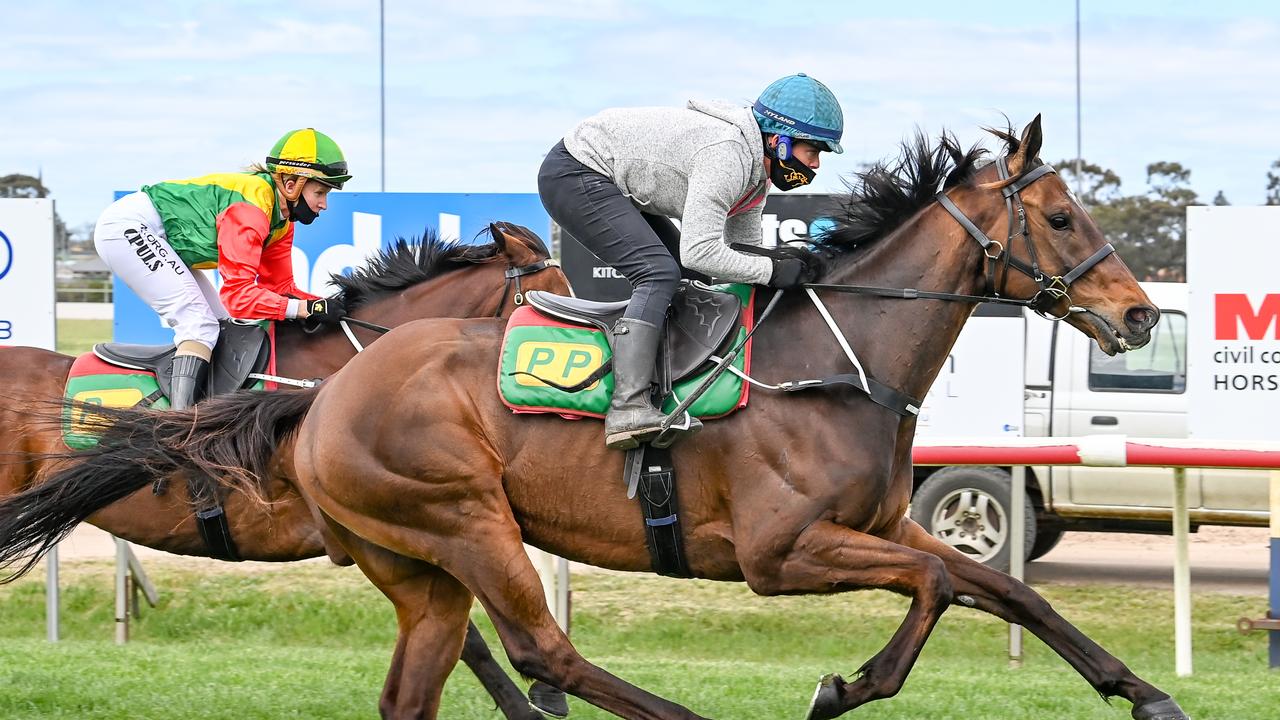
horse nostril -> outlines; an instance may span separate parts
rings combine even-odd
[[[1154,308],[1147,306],[1133,306],[1126,312],[1125,319],[1126,323],[1130,330],[1136,333],[1141,333],[1151,330],[1159,319],[1159,311]]]

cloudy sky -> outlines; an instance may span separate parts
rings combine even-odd
[[[830,85],[846,109],[845,155],[824,163],[817,189],[837,190],[841,173],[894,153],[898,142],[918,125],[932,133],[946,126],[968,143],[982,139],[981,126],[1026,123],[1037,111],[1044,114],[1046,160],[1076,156],[1075,3],[915,0],[909,3],[810,0],[806,2],[610,0],[386,0],[386,186],[388,192],[533,191],[541,155],[578,119],[610,106],[679,105],[692,96],[748,102],[777,76],[804,71]],[[3,0],[0,51],[0,174],[41,172],[71,226],[93,221],[117,188],[237,168],[262,157],[281,133],[296,126],[315,126],[343,146],[356,176],[348,190],[380,190],[379,19],[377,0],[92,2]],[[1118,171],[1130,193],[1144,189],[1146,164],[1169,159],[1191,168],[1193,186],[1206,201],[1221,189],[1233,204],[1260,204],[1268,168],[1280,155],[1280,3],[1238,0],[1082,0],[1083,157]]]

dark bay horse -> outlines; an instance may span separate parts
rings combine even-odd
[[[443,241],[429,232],[416,244],[400,241],[382,250],[366,267],[335,279],[352,317],[391,327],[428,317],[507,317],[523,300],[523,293],[535,289],[566,293],[569,284],[539,237],[524,227],[496,222],[489,228],[490,244],[466,244]],[[7,387],[0,399],[0,497],[11,495],[36,482],[49,459],[64,449],[60,428],[40,421],[50,399],[61,395],[74,357],[29,347],[0,347],[0,373]],[[329,550],[332,561],[346,566],[352,562],[339,547],[323,542],[321,526],[291,484],[281,481],[263,490],[271,504],[250,501],[241,493],[230,493],[224,504],[239,559],[283,562],[317,557]],[[89,516],[86,520],[112,534],[138,544],[183,555],[208,557],[212,552],[200,536],[188,502],[186,482],[172,482],[162,496],[143,489]],[[354,344],[336,327],[308,334],[296,323],[276,324],[277,374],[298,380],[330,376],[357,353]],[[507,679],[491,660],[478,632],[469,637],[468,662],[491,692]],[[512,685],[504,697],[496,697],[510,718],[535,717]],[[379,337],[374,331],[351,326],[360,344],[367,345]],[[27,458],[22,462],[4,462],[16,457]]]
[[[473,595],[487,609],[516,668],[625,718],[697,718],[692,711],[626,683],[582,658],[549,615],[535,570],[522,552],[521,540],[571,559],[618,570],[652,571],[640,509],[627,499],[621,477],[623,454],[604,449],[600,424],[511,414],[494,391],[503,326],[500,321],[439,319],[407,324],[358,357],[319,390],[211,401],[202,415],[108,412],[114,423],[99,451],[46,483],[68,499],[150,479],[198,466],[217,469],[220,481],[248,492],[278,471],[271,460],[290,453],[294,482],[368,577],[395,603],[401,631],[380,705],[385,718],[435,718],[444,681],[460,654]],[[761,595],[808,594],[882,587],[912,598],[899,630],[850,682],[832,674],[819,683],[808,717],[827,719],[899,691],[933,627],[950,604],[978,609],[1027,628],[1062,656],[1100,695],[1124,697],[1139,720],[1187,720],[1177,704],[1067,622],[1033,589],[938,542],[908,517],[914,414],[887,409],[846,384],[787,394],[754,393],[750,408],[709,424],[699,437],[673,448],[687,559],[694,577],[744,582]],[[980,295],[1020,298],[1080,329],[1109,354],[1145,345],[1159,314],[1062,181],[1037,159],[1042,136],[1038,117],[1019,135],[997,132],[1007,145],[991,165],[947,140],[906,146],[901,163],[864,172],[834,230],[820,241],[829,263],[818,290],[785,292],[771,311],[758,309],[752,373],[766,382],[848,376],[856,352],[867,375],[912,398],[923,398]],[[51,492],[18,496],[0,505],[0,564],[38,551],[86,509]],[[920,289],[925,299],[909,300],[847,290],[853,284]]]

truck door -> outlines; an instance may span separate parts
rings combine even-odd
[[[1151,342],[1141,349],[1113,356],[1104,355],[1094,341],[1063,326],[1058,335],[1057,375],[1055,379],[1053,435],[1062,436],[1121,434],[1137,437],[1186,438],[1186,314],[1167,310],[1154,329]],[[1115,516],[1131,519],[1162,519],[1171,517],[1173,470],[1158,468],[1102,468],[1062,467],[1052,469],[1054,510],[1063,515]],[[1201,504],[1200,471],[1187,470],[1188,504],[1193,509]]]

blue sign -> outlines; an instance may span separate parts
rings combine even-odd
[[[502,220],[525,226],[547,239],[551,222],[535,193],[484,194],[372,193],[335,193],[330,195],[328,209],[310,226],[296,225],[293,255],[295,277],[299,288],[320,295],[331,293],[327,280],[332,273],[346,274],[380,248],[400,238],[413,241],[432,230],[441,237],[470,242],[493,221]],[[114,282],[114,339],[121,342],[162,344],[173,342],[172,331],[161,323],[158,315],[117,278]],[[117,198],[127,193],[117,192]]]

